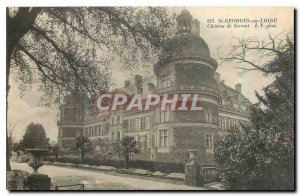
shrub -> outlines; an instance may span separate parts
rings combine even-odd
[[[184,173],[185,171],[185,167],[184,163],[159,162],[146,161],[140,160],[131,160],[129,163],[129,167],[139,169],[145,169],[153,172],[158,171],[165,173]],[[118,168],[124,168],[124,161],[122,160],[106,159],[98,159],[90,157],[86,158],[84,163],[86,164],[99,166],[102,165],[110,166]],[[58,157],[58,158],[57,162],[66,163],[81,164],[81,159],[78,157]],[[54,162],[56,161],[54,156],[49,156],[45,158],[45,161]]]

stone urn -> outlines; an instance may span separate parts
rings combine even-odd
[[[26,149],[26,150],[29,154],[30,160],[28,164],[29,166],[33,168],[33,174],[38,174],[38,170],[43,164],[43,159],[46,154],[49,151],[46,149]]]
[[[44,174],[42,174],[38,173],[38,169],[43,165],[43,159],[46,154],[49,151],[46,149],[27,149],[25,150],[29,153],[30,159],[28,165],[33,168],[33,173],[27,177],[24,184],[25,190],[50,190],[51,182],[51,178]]]
[[[189,164],[195,165],[196,163],[196,156],[198,152],[199,151],[195,149],[191,149],[187,151],[191,154],[189,156],[190,160]]]

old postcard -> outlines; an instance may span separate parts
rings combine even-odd
[[[295,133],[295,105],[294,9],[289,7],[7,7],[6,11],[7,37],[6,41],[7,153],[7,190],[223,190],[295,190]]]

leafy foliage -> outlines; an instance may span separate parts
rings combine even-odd
[[[173,15],[167,12],[166,8],[160,7],[25,7],[11,8],[6,9],[6,78],[6,97],[10,88],[9,79],[12,71],[22,93],[31,88],[33,84],[37,85],[41,96],[41,103],[47,106],[60,106],[65,95],[70,94],[76,98],[78,102],[84,106],[89,105],[103,89],[108,89],[112,82],[110,64],[115,60],[121,61],[126,69],[134,69],[136,65],[144,65],[151,64],[157,59],[157,55],[167,41],[175,32],[176,23]],[[86,95],[91,102],[84,102]],[[9,171],[9,162],[7,158],[7,166]],[[10,152],[7,150],[8,158]]]
[[[22,148],[26,149],[29,148],[40,148],[47,149],[49,145],[49,138],[46,137],[45,129],[44,128],[41,124],[36,124],[32,123],[27,126],[26,131],[23,137],[22,142]]]
[[[16,152],[21,151],[25,150],[24,149],[22,145],[22,140],[21,140],[18,142],[13,143],[12,150],[12,151]]]
[[[215,158],[217,163],[223,186],[227,189],[268,190],[289,190],[294,189],[294,108],[294,41],[289,37],[285,42],[281,41],[277,42],[270,37],[270,43],[254,49],[273,58],[262,65],[255,65],[254,69],[261,71],[266,74],[273,74],[275,78],[274,82],[264,88],[264,95],[260,95],[256,93],[259,102],[251,107],[251,118],[252,126],[234,130],[230,130],[227,135],[219,139],[216,146],[215,153]],[[249,43],[243,46],[249,47]]]
[[[58,144],[54,144],[56,145],[52,146],[51,150],[51,154],[52,152],[55,156],[56,160],[58,160],[59,153],[61,152],[61,149],[59,145]]]
[[[129,154],[132,153],[138,154],[140,151],[140,150],[137,146],[138,143],[133,139],[135,138],[128,136],[126,136],[122,138],[121,142],[114,144],[114,153],[118,155],[119,159],[121,157],[125,158],[124,159],[125,168],[129,167],[128,166],[129,158]]]
[[[174,18],[165,8],[159,7],[61,7],[49,7],[45,8],[41,7],[35,8],[22,7],[12,12],[12,8],[7,8],[7,82],[11,67],[14,72],[15,77],[19,84],[20,89],[24,91],[29,88],[33,83],[37,83],[42,94],[42,100],[44,104],[48,105],[60,103],[66,93],[78,93],[83,91],[92,99],[99,94],[100,90],[106,89],[111,84],[111,80],[110,64],[116,59],[121,61],[127,69],[132,69],[137,65],[150,63],[151,64],[156,61],[157,55],[170,37],[174,34],[175,24]]]
[[[92,143],[87,137],[83,136],[78,136],[77,138],[76,136],[75,148],[79,150],[80,151],[81,161],[83,164],[85,160],[85,156],[86,152],[88,152],[92,150]]]

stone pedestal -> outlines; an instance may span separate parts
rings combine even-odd
[[[200,170],[199,172],[200,169],[198,164],[186,164],[185,167],[185,185],[191,186],[195,187],[201,185],[200,182],[200,172],[199,174]]]
[[[51,182],[51,178],[44,174],[40,174],[39,173],[35,174],[32,174],[26,178],[25,185],[25,190],[50,190]]]
[[[30,175],[28,172],[20,170],[10,170],[12,171],[7,171],[7,176],[6,174],[7,180],[6,179],[7,186],[7,190],[13,191],[16,190],[24,190],[25,188],[24,186],[26,178]]]
[[[203,185],[203,182],[201,181],[200,170],[200,165],[197,163],[196,162],[195,157],[196,159],[196,154],[197,150],[189,150],[190,154],[190,162],[185,165],[185,185],[192,186],[199,186]]]

